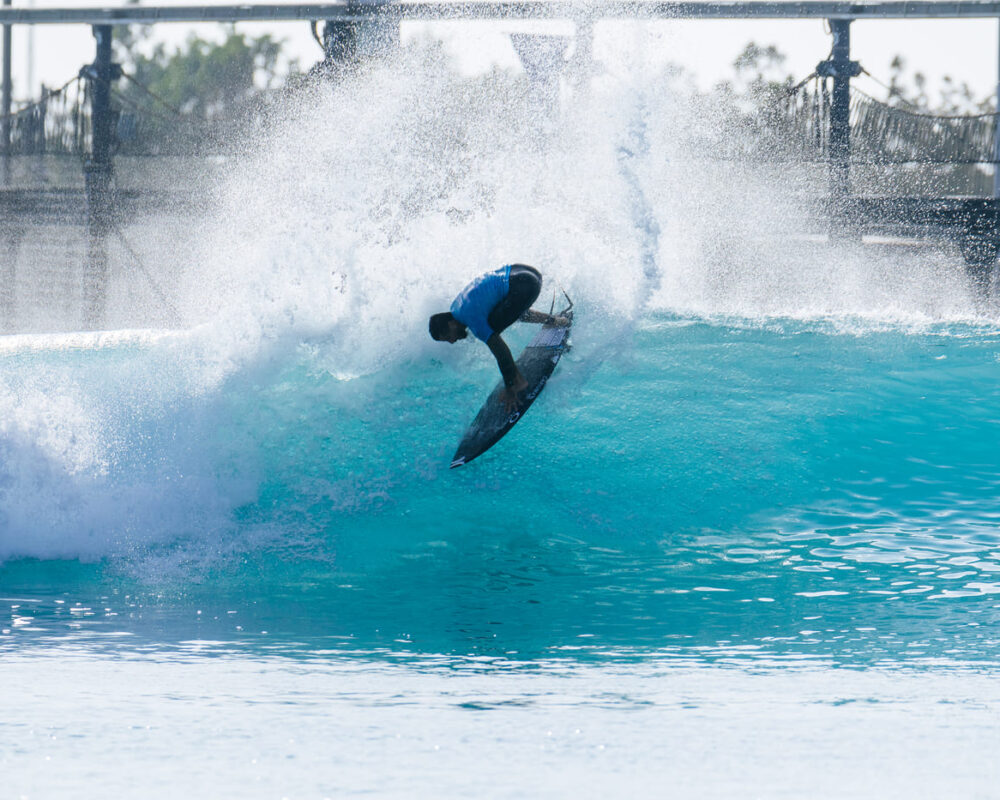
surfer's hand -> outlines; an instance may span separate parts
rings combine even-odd
[[[518,394],[528,386],[526,379],[519,373],[513,385],[505,388],[501,394],[501,399],[504,404],[506,413],[510,413],[519,407]]]
[[[564,327],[569,325],[570,321],[567,317],[561,316],[556,316],[551,318],[551,324],[560,327]]]

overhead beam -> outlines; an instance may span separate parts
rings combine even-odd
[[[0,8],[0,24],[146,24],[166,22],[221,22],[319,20],[341,21],[374,15],[416,20],[505,19],[576,19],[583,18],[636,19],[953,19],[1000,18],[1000,2],[969,0],[962,2],[941,2],[930,0],[873,2],[863,3],[809,1],[677,2],[657,2],[653,0],[618,0],[608,3],[583,0],[501,0],[494,2],[431,0],[411,0],[407,2],[386,2],[382,0],[340,0],[336,2],[292,4],[251,4],[222,6],[129,6],[97,8]]]

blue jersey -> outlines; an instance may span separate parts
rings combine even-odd
[[[488,322],[488,316],[498,303],[506,297],[509,291],[509,282],[511,266],[507,265],[496,270],[483,274],[470,283],[453,302],[450,309],[453,316],[470,330],[479,339],[485,342],[494,332]]]

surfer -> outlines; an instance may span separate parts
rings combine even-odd
[[[519,393],[527,387],[527,382],[517,368],[509,348],[499,334],[516,321],[567,326],[569,320],[532,310],[530,306],[537,298],[541,289],[541,274],[533,267],[521,264],[512,264],[484,274],[472,281],[453,301],[450,311],[431,315],[429,322],[429,333],[434,340],[452,343],[467,337],[469,330],[488,346],[496,359],[505,387],[502,397],[507,412],[517,407]]]

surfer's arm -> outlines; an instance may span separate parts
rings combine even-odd
[[[485,342],[495,357],[505,385],[509,389],[524,381],[519,373],[509,348],[499,334],[493,333]]]
[[[527,382],[518,370],[508,347],[501,337],[496,332],[489,337],[486,343],[495,357],[501,372],[505,386],[501,396],[506,412],[509,413],[518,407],[518,393],[527,387]]]
[[[558,317],[529,309],[523,313],[519,319],[524,322],[537,324],[564,325],[568,324],[568,320],[563,317]]]

